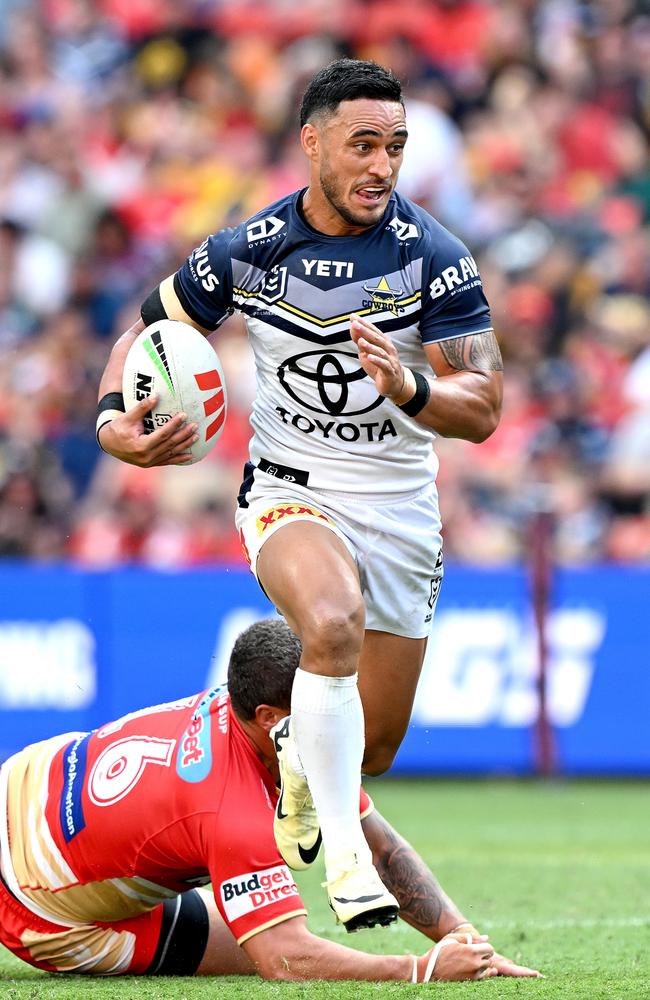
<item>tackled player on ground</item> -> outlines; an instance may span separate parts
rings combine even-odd
[[[401,916],[429,939],[423,956],[367,954],[315,936],[307,930],[306,911],[293,877],[279,854],[272,833],[278,771],[270,730],[287,716],[292,682],[301,654],[300,643],[282,621],[256,623],[238,638],[231,655],[227,689],[219,688],[132,713],[91,733],[71,733],[25,748],[0,767],[0,941],[16,955],[41,970],[106,975],[261,975],[268,979],[450,980],[538,975],[498,955],[447,896],[416,853],[375,810],[364,792],[361,798],[363,829],[382,877],[401,904]],[[212,892],[199,888],[211,881]]]

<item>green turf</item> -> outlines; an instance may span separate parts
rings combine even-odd
[[[490,933],[495,947],[511,957],[540,968],[548,978],[542,981],[491,980],[483,983],[412,986],[405,984],[276,984],[247,979],[210,980],[96,979],[43,975],[0,951],[0,998],[27,1000],[113,1000],[196,1000],[200,997],[329,1000],[333,997],[358,1000],[406,994],[417,997],[430,989],[450,1000],[474,996],[544,1000],[650,1000],[650,786],[637,783],[603,783],[383,782],[368,786],[379,808],[416,846],[436,872],[444,886],[476,924]],[[426,940],[404,925],[389,930],[368,932],[348,937],[334,926],[318,883],[323,876],[319,869],[300,879],[310,910],[311,930],[366,950],[399,953],[427,950]]]

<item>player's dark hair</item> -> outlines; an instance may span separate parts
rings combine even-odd
[[[341,102],[346,100],[367,99],[385,100],[403,103],[400,82],[391,71],[372,61],[368,61],[343,58],[332,62],[317,73],[308,86],[303,97],[300,112],[300,123],[301,127],[319,114],[333,114]]]
[[[254,718],[257,706],[264,704],[290,710],[291,691],[295,672],[299,665],[302,649],[300,641],[283,620],[264,620],[256,623],[240,634],[235,643],[230,658],[228,670],[228,688],[233,709],[238,717],[247,720]]]

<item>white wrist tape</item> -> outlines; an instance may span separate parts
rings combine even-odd
[[[438,942],[432,950],[426,967],[422,981],[424,983],[428,983],[433,975],[439,955],[442,949],[448,945],[456,943],[454,938],[444,938]]]
[[[104,425],[112,421],[117,416],[121,415],[122,411],[115,409],[109,409],[101,412],[97,418],[96,425],[96,439],[99,446],[103,451],[99,436],[99,432]]]

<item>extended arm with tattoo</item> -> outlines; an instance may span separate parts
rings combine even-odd
[[[443,937],[458,930],[460,939],[464,940],[466,934],[471,934],[474,941],[484,940],[471,922],[467,921],[459,909],[441,887],[433,874],[411,845],[401,837],[376,810],[362,821],[364,833],[373,853],[373,861],[384,884],[396,897],[400,905],[400,917],[431,940],[438,941]],[[541,976],[538,971],[515,963],[511,960],[495,952],[491,960],[491,965],[498,975],[521,978],[535,978]]]
[[[396,897],[400,905],[400,917],[433,941],[437,941],[465,921],[465,917],[442,889],[435,877],[418,854],[384,819],[378,812],[374,811],[363,822],[364,833],[373,852],[373,859],[380,877],[386,886]]]
[[[425,352],[437,378],[430,381],[431,394],[428,403],[415,419],[443,436],[460,438],[475,442],[483,442],[497,427],[501,411],[503,384],[503,365],[498,344],[492,331],[443,341],[437,344],[425,345]]]
[[[436,378],[428,378],[430,392],[428,400],[414,419],[443,436],[481,442],[495,430],[500,417],[503,385],[501,354],[494,334],[490,331],[423,345],[426,355]],[[413,371],[402,365],[397,351],[390,338],[365,318],[354,316],[351,323],[351,336],[359,350],[359,359],[364,369],[374,380],[379,392],[399,405],[409,402],[415,396],[417,385]]]

